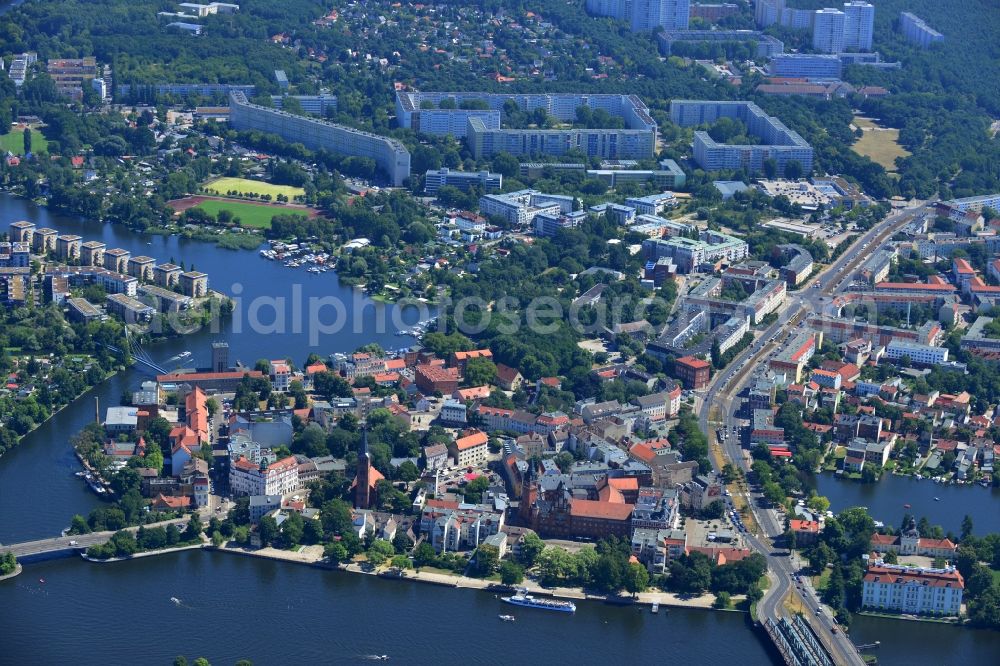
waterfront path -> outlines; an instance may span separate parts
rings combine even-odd
[[[612,601],[618,603],[633,603],[643,605],[651,605],[655,602],[662,606],[667,606],[710,609],[715,596],[707,594],[697,597],[688,597],[666,592],[654,591],[641,593],[633,597],[621,597],[590,593],[580,588],[544,587],[532,580],[525,580],[516,587],[525,588],[531,594],[574,600]],[[496,581],[448,574],[434,571],[407,570],[397,578],[457,588],[487,590],[500,584]],[[346,571],[374,575],[375,572],[357,563],[352,563],[342,568]],[[733,600],[737,602],[742,599],[738,597]]]

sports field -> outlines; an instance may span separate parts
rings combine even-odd
[[[304,212],[292,209],[285,209],[280,207],[232,201],[206,200],[194,206],[215,216],[222,210],[229,210],[234,216],[238,218],[243,226],[264,229],[270,228],[272,218],[276,215],[299,215],[306,217]]]
[[[204,185],[206,191],[212,194],[224,196],[229,192],[234,191],[243,195],[254,194],[261,196],[269,194],[274,201],[279,193],[286,196],[290,202],[296,196],[301,196],[305,193],[303,188],[283,185],[276,185],[260,181],[241,178],[224,177],[209,182]]]
[[[862,129],[863,134],[861,138],[856,141],[852,148],[856,153],[868,157],[891,173],[897,171],[895,161],[896,157],[906,157],[912,154],[899,144],[899,130],[880,126],[871,119],[857,116],[853,120],[854,125]]]
[[[16,129],[8,133],[0,136],[0,152],[10,152],[17,155],[25,155],[23,129]],[[32,145],[32,153],[47,152],[47,141],[43,135],[37,130],[31,129]]]

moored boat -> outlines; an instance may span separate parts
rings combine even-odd
[[[576,609],[574,602],[560,600],[539,598],[534,597],[522,589],[512,596],[500,598],[506,603],[531,608],[561,612],[574,613]]]

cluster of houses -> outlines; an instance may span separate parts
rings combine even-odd
[[[516,369],[498,364],[496,386],[462,387],[465,370],[473,359],[492,359],[489,349],[453,352],[446,360],[418,348],[393,359],[370,353],[343,354],[297,371],[284,361],[271,361],[267,373],[229,367],[223,344],[213,345],[213,367],[204,371],[165,374],[136,394],[131,408],[139,432],[144,420],[159,414],[171,419],[169,473],[146,484],[158,503],[179,507],[203,506],[204,497],[188,492],[187,479],[200,468],[202,446],[212,445],[219,493],[250,497],[252,517],[293,511],[307,482],[329,472],[353,473],[352,493],[356,519],[364,529],[387,534],[403,526],[425,537],[438,552],[473,549],[484,542],[497,546],[501,553],[514,551],[528,530],[550,537],[598,539],[614,535],[634,542],[636,556],[653,570],[662,570],[673,556],[700,547],[717,562],[731,561],[750,553],[733,538],[720,538],[716,544],[689,543],[680,527],[681,510],[697,513],[724,499],[723,485],[716,477],[700,475],[697,462],[684,460],[662,433],[680,410],[682,391],[678,383],[651,376],[624,364],[605,366],[592,371],[600,382],[625,378],[644,383],[650,392],[628,402],[581,400],[569,414],[557,411],[538,414],[488,406],[492,392],[531,388]],[[412,491],[414,519],[377,512],[379,484],[386,476],[372,464],[365,432],[356,470],[347,470],[344,461],[330,457],[280,456],[276,453],[292,441],[294,417],[329,428],[347,413],[362,419],[375,408],[387,409],[404,427],[424,427],[433,421],[455,433],[452,442],[427,445],[418,459],[427,488]],[[245,376],[270,379],[273,390],[288,390],[291,381],[299,381],[310,391],[316,372],[336,371],[353,383],[365,376],[397,391],[371,391],[369,382],[360,382],[350,397],[324,400],[314,396],[308,407],[225,413],[226,441],[216,441],[207,416],[207,395],[233,393]],[[441,476],[452,483],[486,476],[491,482],[479,503],[467,503],[456,489],[440,487]],[[162,399],[165,394],[177,394],[177,414],[166,411]],[[560,386],[557,377],[537,380],[533,390]],[[567,464],[562,452],[572,453],[573,463]],[[400,402],[400,389],[411,398]]]
[[[101,309],[85,299],[71,296],[71,287],[97,284],[107,293],[104,311],[129,323],[149,321],[156,313],[176,312],[189,309],[195,300],[208,295],[208,275],[197,271],[187,271],[171,263],[157,264],[154,258],[146,256],[132,256],[129,251],[119,248],[108,249],[104,243],[97,241],[84,241],[80,236],[60,233],[51,228],[37,228],[32,222],[16,221],[10,224],[9,241],[0,243],[0,276],[7,304],[15,306],[26,304],[33,283],[30,268],[33,258],[44,264],[43,285],[48,301],[66,306],[70,320],[86,322],[105,316]]]
[[[863,378],[862,368],[886,357],[885,347],[873,349],[872,337],[851,339],[839,345],[843,360],[826,359],[812,364],[822,334],[808,330],[792,336],[788,344],[769,361],[769,370],[752,384],[745,398],[745,409],[750,419],[743,442],[750,447],[766,444],[774,458],[790,460],[794,454],[781,427],[775,425],[777,390],[783,390],[788,401],[800,404],[805,410],[805,426],[842,451],[840,469],[849,473],[861,473],[867,466],[879,471],[904,447],[914,443],[925,474],[935,476],[950,473],[956,481],[969,482],[975,476],[987,483],[993,474],[993,462],[998,450],[988,432],[997,417],[991,408],[981,414],[974,413],[974,398],[967,392],[949,394],[934,390],[926,394],[914,393],[903,378],[922,375],[919,371],[901,371],[883,379]],[[819,409],[830,409],[832,421],[811,421],[810,412]],[[893,419],[875,415],[881,405],[899,412],[899,418]],[[870,326],[870,335],[874,337],[891,333],[888,327]],[[959,432],[969,430],[973,437],[959,441]],[[929,423],[930,428],[915,428],[915,422]]]

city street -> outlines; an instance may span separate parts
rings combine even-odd
[[[725,458],[746,474],[749,470],[739,434],[741,422],[736,415],[740,406],[740,395],[755,371],[808,314],[821,311],[823,303],[841,290],[850,277],[870,255],[882,247],[897,231],[926,210],[926,205],[898,212],[863,234],[836,260],[798,290],[790,293],[788,299],[778,313],[778,319],[764,330],[759,337],[721,372],[716,375],[704,396],[699,412],[700,425],[711,440],[720,442]],[[775,510],[760,508],[760,494],[748,493],[748,503],[762,532],[758,535],[747,535],[747,542],[759,552],[767,556],[770,570],[775,574],[772,585],[758,605],[758,618],[775,620],[786,613],[783,602],[789,594],[799,595],[794,578],[798,569],[793,559],[785,555],[785,551],[773,551],[769,541],[784,532],[783,522]],[[837,623],[824,609],[819,615],[808,611],[806,618],[837,664],[859,664],[863,662],[846,632],[834,629]],[[803,603],[806,608],[815,609],[818,602],[811,593]]]

